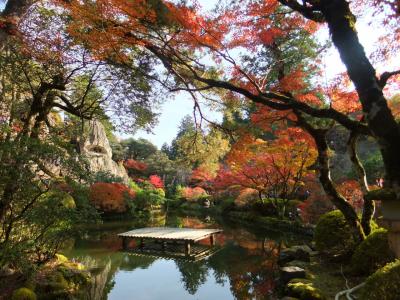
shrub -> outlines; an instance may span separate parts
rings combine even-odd
[[[16,290],[15,290],[12,295],[12,300],[36,300],[37,298],[36,294],[31,290],[27,288],[20,288]]]
[[[153,206],[157,206],[163,204],[165,200],[164,196],[160,194],[157,190],[144,190],[136,194],[136,203],[138,208],[144,210],[142,209],[147,209],[152,207]]]
[[[395,257],[393,252],[390,250],[388,240],[388,234],[386,229],[380,228],[375,231],[368,236],[356,249],[352,257],[352,267],[355,271],[359,273],[370,274],[374,272],[388,263],[394,260]]]
[[[217,202],[218,208],[219,206],[222,212],[226,212],[232,210],[234,210],[235,206],[235,199],[233,198],[225,198],[220,200]]]
[[[130,179],[128,185],[130,189],[131,189],[135,192],[137,193],[142,191],[142,188],[135,182],[131,180]]]
[[[159,188],[158,188],[154,190],[153,189],[153,193],[154,193],[162,197],[163,198],[165,198],[165,191],[163,189]]]
[[[352,232],[343,215],[339,210],[335,210],[321,216],[316,226],[314,234],[314,239],[317,250],[327,255],[332,257],[345,255],[354,250],[357,244],[351,232]]]
[[[163,189],[164,187],[164,183],[163,181],[159,176],[155,175],[151,175],[149,178],[150,183],[155,187],[153,188],[159,189]]]
[[[122,184],[118,183],[107,183],[100,182],[93,184],[90,188],[90,200],[98,210],[109,213],[122,213],[126,212],[129,207],[128,203],[132,201],[135,197],[135,192],[126,186]]]
[[[184,187],[183,189],[182,187],[180,198],[182,198],[188,201],[196,201],[201,198],[208,195],[206,191],[203,188],[199,187],[192,188],[190,187]]]
[[[76,208],[75,200],[74,199],[71,195],[66,192],[61,191],[57,189],[53,189],[55,190],[51,190],[44,194],[43,197],[51,199],[56,199],[66,208],[72,209]]]
[[[93,175],[92,182],[96,182],[113,183],[123,183],[123,178],[112,174],[108,172],[100,171],[98,172],[97,172]]]
[[[366,284],[362,289],[360,293],[360,299],[367,300],[398,300],[400,292],[399,293],[400,271],[400,260],[396,260],[396,261],[388,264],[374,273],[374,274],[367,278]]]

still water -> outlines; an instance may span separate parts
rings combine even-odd
[[[216,220],[207,216],[197,217],[174,214],[159,213],[140,221],[130,220],[107,221],[90,229],[87,235],[78,238],[63,253],[69,257],[77,259],[92,267],[95,271],[95,282],[90,291],[90,297],[95,300],[104,299],[118,300],[131,299],[139,300],[172,299],[176,300],[195,299],[207,300],[242,299],[275,299],[274,290],[277,271],[276,259],[280,248],[301,242],[290,234],[286,234],[235,225],[232,221]],[[218,251],[210,257],[197,262],[178,259],[172,259],[149,256],[140,256],[121,251],[122,243],[117,236],[118,233],[146,226],[161,226],[203,228],[221,228],[225,231],[216,237]]]

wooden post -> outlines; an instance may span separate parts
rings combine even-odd
[[[128,237],[122,237],[122,245],[124,250],[127,250],[129,245],[129,241]]]
[[[143,249],[144,245],[144,242],[142,238],[139,240],[139,248],[142,249]]]
[[[189,241],[185,241],[185,253],[186,255],[190,255],[191,251],[191,242]]]
[[[215,245],[215,239],[214,234],[211,234],[210,237],[210,245],[213,246]]]

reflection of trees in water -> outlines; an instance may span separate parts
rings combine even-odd
[[[195,262],[182,260],[177,260],[175,263],[181,274],[181,280],[183,283],[185,288],[191,295],[195,294],[200,286],[205,283],[208,275],[208,266],[202,261]]]
[[[261,252],[256,253],[253,249],[247,249],[241,246],[240,243],[228,242],[225,247],[208,259],[207,263],[208,267],[213,269],[215,278],[218,283],[223,285],[226,281],[225,278],[229,280],[231,292],[238,299],[260,299],[273,290],[274,286],[274,281],[276,269],[276,260],[274,256],[268,255]],[[245,245],[246,243],[241,243]]]
[[[84,256],[86,257],[80,258],[81,263],[85,265],[88,270],[90,270],[91,276],[91,282],[89,287],[86,293],[86,299],[91,300],[99,300],[106,299],[105,297],[112,288],[113,286],[112,282],[110,282],[109,278],[111,267],[111,259],[99,261],[89,256]]]
[[[139,255],[128,254],[124,254],[119,267],[120,270],[128,271],[132,271],[138,268],[142,269],[146,269],[150,267],[157,258],[149,256]]]
[[[88,270],[90,270],[92,277],[92,281],[87,293],[87,300],[105,300],[110,291],[112,290],[115,284],[114,275],[119,270],[132,271],[138,268],[143,269],[147,269],[157,259],[153,257],[139,256],[123,253],[114,253],[111,257],[107,257],[101,256],[102,257],[89,256],[79,257],[78,260],[85,265]]]
[[[200,286],[205,283],[208,275],[211,270],[217,283],[223,286],[229,281],[232,294],[238,299],[264,299],[266,295],[272,292],[274,288],[274,279],[277,271],[276,262],[275,251],[262,252],[262,241],[257,241],[260,248],[256,253],[253,248],[247,249],[241,245],[248,245],[248,243],[237,243],[237,241],[229,241],[222,249],[206,260],[195,262],[177,260],[176,264],[181,274],[181,279],[186,290],[191,294],[195,294]],[[279,247],[279,243],[275,243],[272,241],[265,242],[271,248]]]

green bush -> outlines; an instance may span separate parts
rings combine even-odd
[[[351,260],[352,267],[356,272],[366,274],[370,274],[374,272],[388,263],[394,260],[395,257],[393,252],[391,251],[389,247],[387,230],[382,228],[376,230],[367,237],[356,249],[352,257],[352,262]]]
[[[154,193],[162,197],[163,198],[165,198],[165,192],[162,188],[158,188],[156,189],[155,189],[153,193]]]
[[[123,183],[123,178],[112,174],[108,172],[100,171],[92,175],[92,177],[91,182],[94,183],[98,182],[113,183]]]
[[[368,300],[398,300],[400,297],[399,283],[400,281],[400,260],[396,260],[396,261],[388,264],[382,268],[377,271],[366,280],[366,285],[362,288],[359,299]]]
[[[12,300],[36,300],[37,298],[36,294],[31,290],[27,288],[20,288],[16,290],[15,290],[12,295]]]
[[[142,191],[143,189],[140,187],[139,186],[137,183],[131,180],[129,180],[128,184],[129,188],[136,192],[137,193]]]
[[[352,234],[352,232],[343,215],[339,210],[335,210],[325,214],[321,216],[316,226],[314,234],[314,240],[317,250],[323,253],[329,257],[334,257],[346,255],[352,252],[357,247],[357,243]]]
[[[228,198],[221,199],[221,200],[217,202],[218,207],[220,208],[222,212],[226,212],[232,210],[234,210],[235,206],[235,200],[236,199],[227,197]]]
[[[152,206],[157,206],[161,205],[165,202],[165,198],[156,191],[158,190],[151,189],[149,190],[144,190],[136,194],[136,200],[135,198],[136,205],[138,209],[147,209],[151,207]]]

